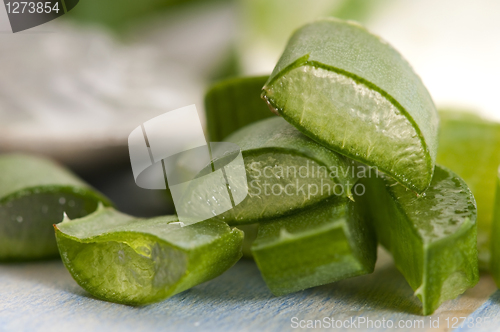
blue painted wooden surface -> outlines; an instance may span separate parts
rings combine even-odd
[[[282,297],[274,297],[267,289],[253,261],[242,260],[220,277],[191,289],[160,303],[138,308],[106,302],[94,299],[77,285],[60,261],[0,265],[0,331],[143,331],[283,331],[292,330],[292,318],[314,320],[328,317],[347,319],[359,317],[397,321],[402,320],[425,320],[427,331],[429,318],[419,316],[420,304],[411,289],[383,252],[373,274],[319,287]],[[477,315],[499,315],[499,292],[486,301],[496,289],[490,277],[484,276],[479,285],[459,298],[444,304],[432,317],[440,319],[440,330],[447,330],[444,321],[446,317]],[[487,330],[500,326],[498,323]]]

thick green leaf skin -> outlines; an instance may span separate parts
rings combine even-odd
[[[494,206],[494,212],[492,229],[491,236],[491,252],[492,256],[491,263],[491,272],[495,281],[496,285],[500,288],[500,241],[497,239],[500,239],[500,168],[499,170],[496,183],[496,190]]]
[[[440,166],[436,166],[433,179],[425,195],[419,196],[403,187],[393,180],[384,176],[362,179],[367,191],[362,198],[363,202],[369,209],[379,242],[391,252],[397,266],[422,302],[424,315],[432,314],[442,302],[454,298],[476,284],[479,278],[476,241],[477,241],[476,208],[474,197],[463,180],[451,171]]]
[[[80,219],[66,220],[55,226],[57,242],[62,259],[66,267],[79,285],[95,297],[108,301],[132,305],[143,305],[160,301],[208,280],[212,279],[221,274],[236,263],[242,256],[243,231],[232,229],[226,224],[220,221],[210,220],[183,227],[179,224],[176,216],[168,216],[149,219],[137,219],[120,213],[110,208],[101,208],[95,213]]]
[[[491,180],[497,178],[497,170],[500,163],[500,124],[483,119],[478,116],[468,112],[453,110],[442,110],[440,114],[439,145],[437,162],[449,168],[458,174],[467,184],[473,193],[477,203],[478,209],[477,221],[478,227],[478,240],[479,262],[481,269],[488,269],[490,264],[490,243],[491,231],[495,202],[496,182]]]
[[[261,90],[269,76],[259,76],[255,77],[248,77],[227,79],[217,83],[210,87],[205,96],[205,107],[207,127],[209,133],[210,141],[217,142],[221,141],[234,132],[243,127],[251,123],[273,116],[266,104],[260,97]]]
[[[230,225],[243,225],[272,219],[291,214],[313,205],[329,197],[336,196],[351,196],[351,189],[356,180],[355,166],[351,160],[320,145],[301,133],[279,116],[254,123],[243,128],[228,137],[226,141],[234,143],[241,147],[246,169],[249,194],[243,201],[234,208],[216,217],[226,222]],[[279,188],[283,188],[282,195],[274,194],[279,192]],[[283,190],[289,185],[287,195]],[[273,194],[271,186],[276,186]],[[314,195],[316,187],[319,191]]]
[[[61,221],[65,212],[70,218],[79,218],[87,215],[95,211],[99,203],[106,205],[111,204],[105,197],[91,188],[65,169],[49,160],[27,155],[14,154],[0,156],[0,261],[26,261],[58,257],[58,252],[52,225]]]
[[[411,190],[421,193],[427,188],[432,178],[437,151],[437,133],[439,121],[437,112],[430,96],[420,79],[401,55],[384,41],[371,34],[358,24],[332,19],[325,19],[303,26],[293,34],[282,56],[262,91],[262,96],[268,103],[270,107],[308,136],[331,149],[371,166],[375,166]],[[366,106],[371,101],[374,105]]]
[[[252,252],[255,260],[267,285],[274,295],[282,295],[360,275],[373,272],[376,256],[376,241],[371,224],[367,221],[360,205],[346,198],[334,198],[323,202],[314,207],[293,215],[277,219],[271,222],[260,224],[257,238],[252,247]]]

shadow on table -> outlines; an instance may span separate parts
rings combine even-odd
[[[221,302],[230,302],[240,306],[247,304],[274,305],[285,303],[288,309],[295,307],[299,308],[304,315],[310,307],[312,311],[317,311],[319,307],[337,308],[345,312],[355,308],[357,315],[362,310],[387,310],[393,312],[402,312],[410,314],[420,314],[422,309],[419,300],[413,295],[413,291],[389,258],[383,257],[383,262],[378,266],[373,274],[348,279],[326,285],[279,297],[274,296],[267,288],[254,262],[246,260],[240,262],[228,272],[213,280],[178,295],[178,297],[196,299],[196,303],[203,303],[210,305]]]
[[[384,310],[418,314],[421,310],[419,302],[402,276],[390,261],[378,266],[373,274],[357,277],[279,297],[273,296],[266,286],[255,263],[250,260],[242,260],[224,274],[212,280],[197,286],[162,302],[148,306],[136,307],[142,311],[154,306],[156,310],[170,310],[172,306],[185,302],[189,302],[193,305],[208,305],[212,307],[217,305],[243,307],[247,305],[282,305],[289,310],[301,309],[301,313],[306,314],[309,309],[317,311],[322,308],[331,308],[345,312],[351,310],[361,311]],[[24,281],[67,292],[90,299],[95,299],[88,293],[78,286],[60,261],[56,260],[31,263],[7,264],[0,265],[0,280],[7,275],[12,280]]]

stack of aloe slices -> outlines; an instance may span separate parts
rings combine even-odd
[[[348,158],[345,164],[328,164],[341,169],[356,165],[354,161],[376,168],[370,178],[358,172],[350,178],[367,190],[358,197],[347,194],[355,203],[342,196],[318,197],[321,201],[310,205],[296,205],[290,212],[271,219],[253,215],[270,208],[276,210],[280,208],[273,205],[275,198],[259,195],[254,204],[237,208],[224,221],[236,225],[258,222],[259,230],[251,250],[265,280],[272,292],[279,295],[370,272],[375,260],[375,236],[393,254],[396,264],[423,303],[423,314],[430,314],[444,301],[455,297],[478,282],[476,210],[475,200],[465,182],[452,172],[435,164],[438,144],[438,115],[430,96],[418,77],[395,50],[357,24],[335,20],[321,20],[299,29],[291,38],[273,73],[263,87],[262,96],[272,110],[317,144]],[[283,136],[277,119],[269,119],[247,126],[225,139],[241,145],[247,165],[252,165],[252,150],[266,149]],[[280,170],[289,160],[281,156],[261,165]],[[247,178],[249,184],[261,170],[248,167]],[[281,196],[283,207],[294,202],[284,192]],[[233,82],[233,89],[244,88],[243,80]],[[272,128],[273,135],[264,135],[266,126]],[[218,112],[230,114],[221,104]],[[282,181],[280,172],[272,185]],[[226,91],[229,100],[234,92]],[[248,213],[250,206],[257,210]]]
[[[102,206],[89,216],[71,215],[55,227],[59,250],[64,263],[77,282],[94,296],[107,300],[137,305],[158,301],[219,275],[235,263],[242,255],[242,232],[229,226],[246,227],[256,232],[250,250],[270,290],[280,295],[371,272],[375,265],[377,240],[391,252],[397,266],[423,303],[423,314],[430,314],[444,301],[455,297],[478,281],[476,209],[474,197],[464,181],[451,171],[435,164],[438,147],[438,115],[429,94],[418,77],[402,57],[386,43],[355,23],[329,19],[306,25],[293,34],[271,77],[234,79],[216,85],[206,96],[207,115],[211,137],[225,139],[241,146],[247,173],[248,197],[233,209],[206,221],[183,227],[175,216],[139,220]],[[262,96],[276,116],[264,112],[257,87],[263,85]]]

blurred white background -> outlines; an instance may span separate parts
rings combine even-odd
[[[184,0],[163,0],[147,2],[126,0],[84,0],[63,17],[35,28],[14,34],[10,30],[5,10],[0,7],[0,152],[25,151],[40,153],[56,158],[81,173],[99,171],[100,176],[94,183],[111,182],[109,193],[132,192],[134,185],[129,164],[127,137],[134,128],[157,115],[195,103],[203,120],[203,95],[208,85],[215,80],[236,75],[270,74],[291,33],[302,24],[320,17],[332,16],[359,21],[398,49],[421,77],[439,108],[456,108],[472,111],[500,121],[500,107],[497,99],[500,71],[500,1],[496,0]],[[115,173],[116,165],[121,165],[124,173],[114,180],[102,170],[106,167]],[[144,192],[135,196],[153,202]],[[123,179],[128,179],[128,188],[122,187]]]
[[[467,109],[500,120],[500,109],[497,97],[500,69],[500,2],[493,0],[417,0],[239,0],[235,1],[200,1],[153,12],[125,28],[117,29],[105,22],[70,18],[73,13],[44,25],[16,34],[10,33],[5,11],[0,10],[0,148],[4,151],[21,150],[37,151],[51,155],[71,164],[80,164],[85,161],[95,162],[114,156],[110,151],[125,144],[128,133],[139,124],[161,113],[193,103],[197,105],[203,118],[203,94],[207,85],[215,78],[231,75],[264,74],[271,72],[289,36],[295,28],[318,17],[335,15],[360,21],[372,31],[388,41],[411,63],[428,88],[438,107]],[[74,10],[75,14],[93,9],[94,2],[82,1]],[[217,70],[222,71],[234,63],[227,73],[217,74]],[[104,153],[93,153],[97,148],[106,148]]]

